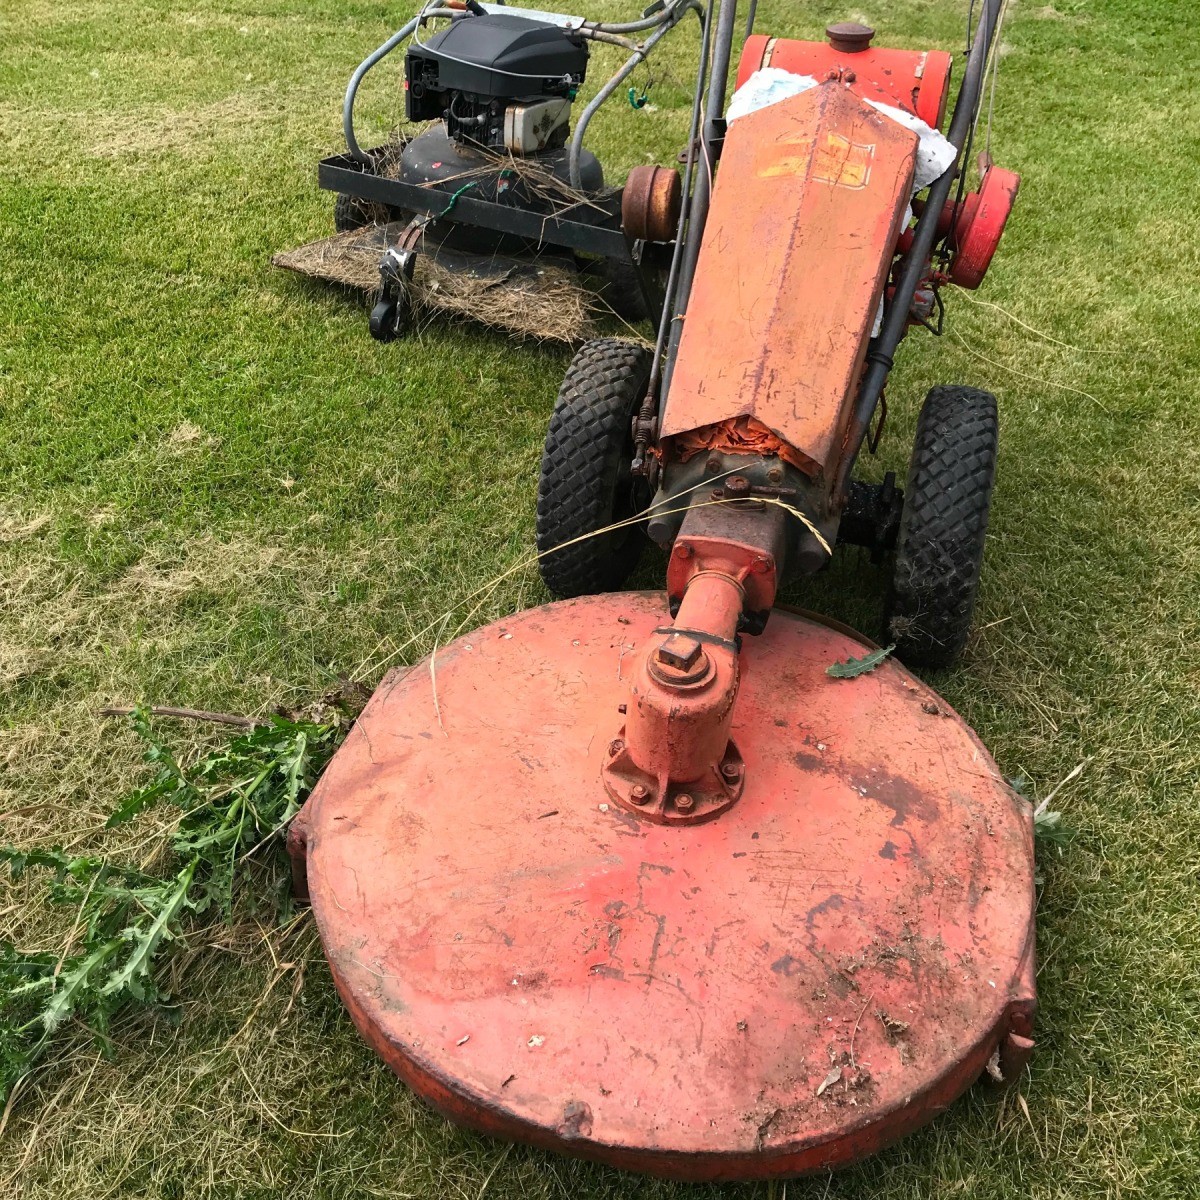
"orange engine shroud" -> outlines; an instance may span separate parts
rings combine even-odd
[[[752,417],[792,447],[812,472],[829,478],[839,456],[846,420],[911,193],[917,136],[864,103],[841,83],[830,82],[736,120],[727,135],[665,408],[661,436],[668,438],[741,417]]]

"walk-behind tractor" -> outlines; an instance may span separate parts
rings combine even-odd
[[[964,646],[979,575],[996,451],[995,401],[971,387],[936,387],[923,403],[906,488],[855,481],[854,461],[882,424],[884,382],[907,326],[939,323],[943,285],[979,283],[1016,192],[1016,178],[987,165],[977,192],[961,186],[1001,0],[983,0],[937,175],[914,204],[913,192],[939,154],[951,56],[874,48],[864,26],[831,26],[828,44],[749,36],[742,51],[738,93],[725,109],[738,6],[708,4],[695,110],[657,346],[605,340],[584,346],[571,365],[550,422],[537,505],[543,579],[564,599],[472,632],[383,682],[295,824],[291,843],[339,991],[363,1035],[408,1085],[453,1119],[490,1134],[681,1179],[765,1178],[834,1167],[880,1149],[938,1114],[980,1076],[1014,1080],[1030,1056],[1035,1003],[1032,816],[964,721],[903,665],[944,666]],[[819,570],[841,539],[895,561],[886,618],[892,658],[838,623],[773,605],[782,579]],[[665,594],[621,591],[644,530],[669,553]]]

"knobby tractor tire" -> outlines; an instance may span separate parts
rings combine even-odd
[[[376,224],[386,224],[390,216],[386,206],[351,195],[338,193],[336,197],[334,208],[334,223],[335,231],[340,233]]]
[[[638,561],[644,536],[639,524],[591,537],[586,536],[644,510],[650,498],[644,482],[633,478],[630,467],[634,452],[632,420],[645,395],[651,368],[650,350],[622,339],[597,339],[583,345],[570,364],[557,398],[542,455],[537,504],[537,544],[541,577],[550,591],[562,598],[620,590]]]
[[[981,570],[998,446],[997,405],[992,394],[968,387],[940,386],[929,391],[919,416],[898,535],[891,590],[885,612],[885,636],[895,644],[897,656],[910,667],[943,668],[952,665],[964,647],[970,631]]]
[[[599,273],[601,282],[598,292],[600,298],[618,317],[634,323],[648,318],[649,314],[636,269],[631,263],[615,259],[604,259],[601,264]]]

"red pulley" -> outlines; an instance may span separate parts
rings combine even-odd
[[[960,287],[974,289],[980,286],[999,243],[1016,198],[1020,182],[1019,174],[991,165],[984,174],[978,191],[968,194],[960,207],[952,238],[954,254],[949,271],[952,281]]]
[[[682,182],[678,170],[655,165],[640,165],[630,170],[622,195],[622,225],[627,236],[638,240],[667,242],[675,240],[682,204]]]

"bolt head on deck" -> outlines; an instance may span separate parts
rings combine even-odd
[[[657,649],[656,658],[659,664],[683,671],[689,671],[698,664],[703,653],[703,649],[699,641],[693,638],[673,634]]]

